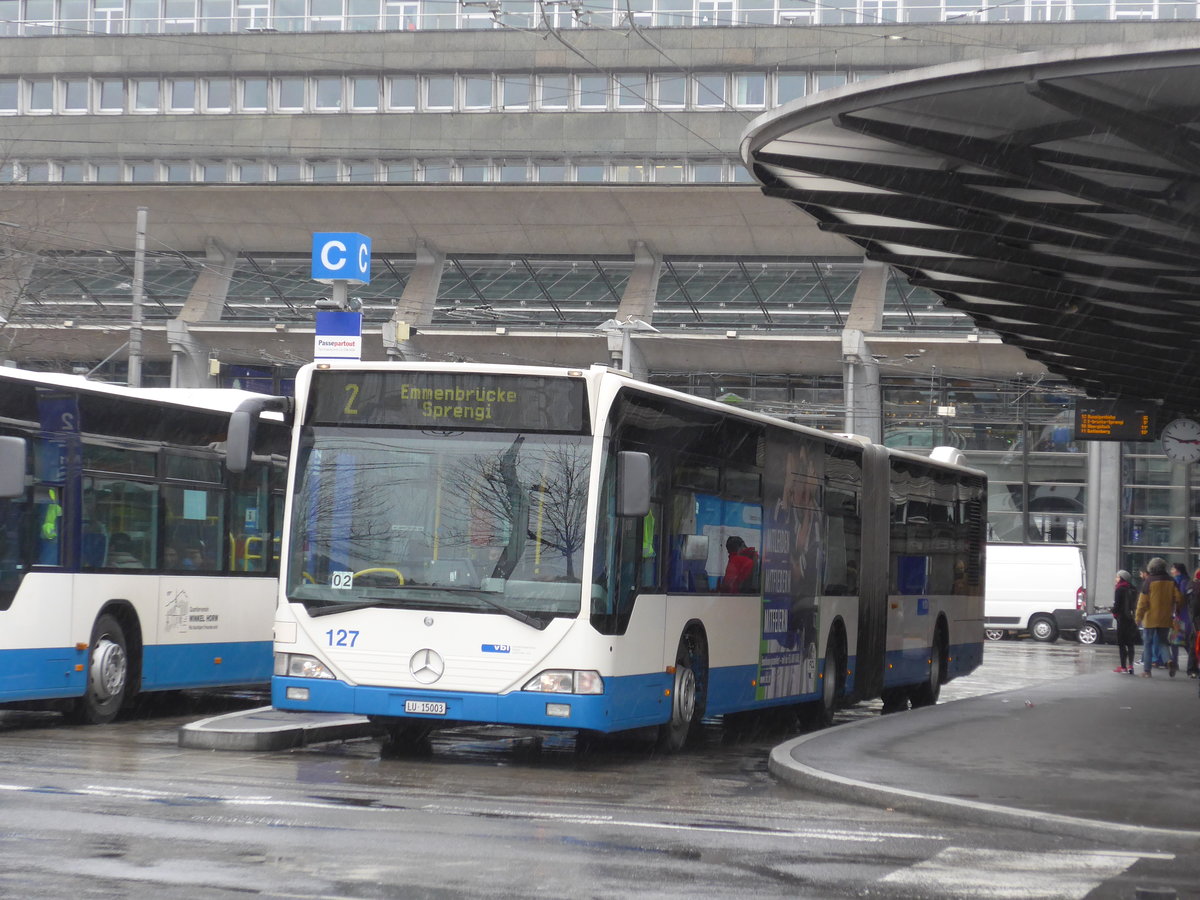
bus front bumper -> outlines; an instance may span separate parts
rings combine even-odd
[[[278,709],[352,713],[358,715],[448,723],[474,722],[543,728],[577,729],[610,732],[659,724],[670,718],[670,681],[658,676],[606,679],[606,693],[597,695],[516,691],[505,694],[491,694],[348,685],[342,681],[276,676],[272,678],[272,705]]]

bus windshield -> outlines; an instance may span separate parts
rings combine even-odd
[[[577,615],[580,605],[590,439],[579,435],[312,427],[302,435],[287,582],[288,599],[304,603],[311,614],[325,615],[367,606],[505,613],[540,628],[548,617]]]

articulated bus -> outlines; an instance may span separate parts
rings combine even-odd
[[[108,723],[140,692],[268,683],[271,673],[271,628],[275,604],[289,430],[277,413],[263,416],[247,470],[233,478],[225,471],[223,449],[232,411],[252,394],[242,391],[151,389],[138,390],[91,382],[83,378],[0,368],[0,673],[0,705],[10,708],[60,708],[83,723]]]
[[[978,470],[792,424],[642,383],[603,367],[579,370],[509,366],[345,362],[304,367],[298,375],[289,505],[275,634],[274,707],[346,712],[371,716],[401,745],[450,724],[485,723],[598,732],[652,729],[664,750],[682,748],[705,717],[734,717],[800,704],[828,723],[838,703],[879,696],[892,706],[934,704],[944,681],[974,670],[982,660],[986,478]],[[235,440],[249,438],[256,407],[246,407],[230,426],[230,464],[240,456]]]

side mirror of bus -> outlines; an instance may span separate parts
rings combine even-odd
[[[634,451],[620,451],[617,456],[616,514],[620,517],[644,517],[650,512],[651,486],[651,469],[650,458],[647,453]]]
[[[0,498],[5,499],[17,498],[24,495],[26,467],[26,442],[22,437],[4,436],[0,438]]]
[[[259,417],[265,411],[289,412],[291,401],[285,397],[272,397],[264,395],[260,398],[253,398],[243,401],[231,415],[226,440],[226,468],[234,474],[240,474],[246,471],[251,461]]]

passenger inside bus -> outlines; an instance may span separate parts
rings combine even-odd
[[[729,557],[725,572],[720,585],[720,592],[725,593],[739,593],[754,592],[756,588],[756,576],[758,564],[758,555],[755,549],[747,546],[743,538],[733,534],[726,540],[726,547]]]

